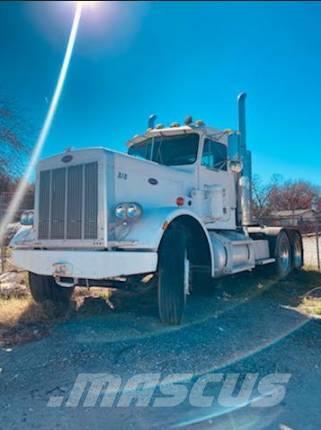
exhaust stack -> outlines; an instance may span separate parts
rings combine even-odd
[[[242,172],[239,178],[238,186],[239,194],[239,206],[240,214],[239,218],[243,226],[249,226],[252,222],[252,167],[251,152],[247,150],[246,143],[246,120],[245,105],[246,93],[243,92],[238,95],[238,125],[240,136],[240,156],[243,167]]]

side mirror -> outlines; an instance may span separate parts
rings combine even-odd
[[[236,132],[234,132],[228,135],[228,165],[231,171],[235,173],[239,173],[241,172],[243,168],[243,164],[241,160],[240,136],[237,132]]]
[[[243,169],[243,163],[241,161],[237,160],[229,160],[228,165],[229,165],[229,169],[234,173],[241,173],[241,172]]]

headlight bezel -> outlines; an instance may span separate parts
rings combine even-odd
[[[34,224],[34,211],[32,210],[27,210],[23,212],[22,213],[20,217],[20,224],[24,226],[33,226]]]
[[[118,204],[115,208],[114,213],[115,217],[120,220],[126,220],[127,216],[127,214],[126,207],[122,204]]]
[[[117,204],[114,210],[114,214],[117,219],[124,221],[132,220],[136,220],[140,218],[142,216],[143,210],[141,205],[136,202],[123,202],[118,204]]]

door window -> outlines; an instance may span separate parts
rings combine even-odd
[[[205,139],[202,157],[201,164],[209,169],[216,170],[222,170],[227,171],[227,148],[224,144],[207,139]]]

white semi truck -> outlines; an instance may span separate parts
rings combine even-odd
[[[166,324],[177,324],[181,322],[187,295],[216,288],[213,279],[254,269],[258,265],[267,265],[280,277],[286,277],[292,269],[301,269],[303,262],[303,246],[299,231],[282,227],[269,227],[253,224],[251,217],[251,154],[246,147],[245,104],[246,93],[238,95],[238,131],[227,130],[221,131],[187,117],[183,125],[174,122],[169,126],[155,125],[155,114],[149,118],[147,131],[142,135],[136,135],[129,141],[127,154],[101,148],[73,150],[40,161],[37,168],[34,220],[28,219],[17,233],[11,243],[15,263],[29,272],[29,282],[33,298],[40,303],[47,301],[68,303],[75,286],[123,286],[152,274],[157,282],[159,317]]]

